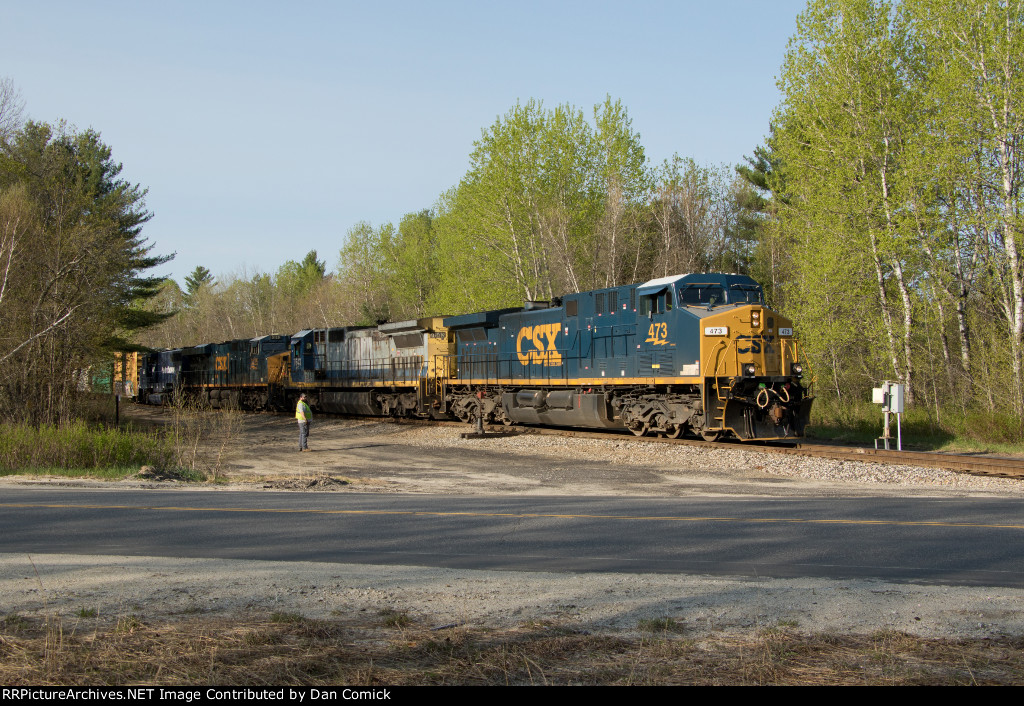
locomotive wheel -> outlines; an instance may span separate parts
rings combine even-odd
[[[674,439],[678,439],[683,436],[684,428],[682,424],[673,427],[666,435],[669,438]]]
[[[700,433],[701,436],[704,441],[712,442],[716,441],[720,438],[721,434],[721,430],[701,430]]]

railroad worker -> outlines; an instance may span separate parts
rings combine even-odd
[[[307,444],[308,435],[312,417],[312,411],[306,402],[307,394],[301,393],[297,404],[295,416],[298,423],[299,433],[299,451],[309,451]]]

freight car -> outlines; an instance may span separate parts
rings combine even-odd
[[[665,277],[638,284],[566,295],[551,301],[526,303],[524,307],[384,324],[374,327],[347,327],[303,330],[289,337],[274,336],[153,353],[145,361],[139,383],[143,401],[163,402],[173,389],[216,407],[228,404],[251,408],[289,408],[302,391],[316,410],[337,413],[414,416],[495,422],[628,429],[636,435],[655,434],[677,438],[688,433],[707,439],[767,440],[803,436],[813,399],[803,384],[803,368],[791,322],[765,306],[761,287],[748,276],[732,274],[691,274]]]

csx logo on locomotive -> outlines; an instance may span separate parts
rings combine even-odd
[[[216,356],[215,359],[215,370],[218,371],[225,371],[225,372],[229,370],[228,361],[228,356]]]
[[[541,364],[548,366],[562,365],[562,356],[556,348],[556,339],[560,329],[560,323],[556,323],[522,327],[518,332],[516,347],[518,359],[522,365]],[[534,348],[529,348],[531,343]]]
[[[764,353],[767,355],[775,355],[775,350],[772,344],[774,340],[774,336],[754,336],[741,334],[736,337],[738,343],[750,342],[747,346],[738,345],[737,350],[740,354],[745,354],[749,353],[758,354],[762,353],[762,341],[764,344]]]

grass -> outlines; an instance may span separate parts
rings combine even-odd
[[[164,469],[174,467],[173,450],[166,440],[154,432],[116,429],[76,422],[60,426],[48,425],[36,426],[0,424],[0,475],[9,475],[17,473],[70,475],[111,479],[122,478],[146,465]]]
[[[301,614],[289,612],[275,612],[270,615],[270,621],[274,623],[296,624],[301,623],[306,619]]]
[[[909,406],[902,416],[902,437],[904,448],[922,450],[935,450],[972,453],[999,453],[1011,455],[1024,455],[1024,445],[1020,441],[1024,433],[1021,420],[1008,414],[983,410],[955,411],[940,411],[937,420],[935,410]],[[811,422],[806,432],[810,438],[868,445],[883,434],[883,416],[880,406],[866,402],[840,403],[833,399],[819,398],[813,404]],[[896,419],[892,416],[890,433],[895,443],[896,433]]]
[[[141,430],[129,423],[120,428],[112,428],[109,423],[80,421],[59,425],[32,426],[20,424],[0,424],[0,475],[52,475],[66,477],[83,477],[107,480],[119,480],[137,473],[144,467],[152,468],[161,480],[173,479],[191,482],[222,482],[224,468],[242,425],[242,414],[236,410],[208,411],[195,405],[173,409],[173,423],[168,426]],[[217,439],[219,444],[216,449],[200,451],[201,442],[209,437]]]
[[[133,615],[83,630],[66,625],[56,640],[51,621],[8,615],[0,623],[0,683],[7,685],[151,685],[225,683],[260,685],[525,685],[530,684],[645,685],[701,684],[712,685],[829,685],[838,684],[891,685],[1024,684],[1024,637],[964,640],[920,638],[892,631],[867,635],[801,635],[782,626],[739,636],[713,635],[699,639],[683,639],[663,630],[661,636],[633,638],[571,629],[551,630],[528,625],[505,629],[459,628],[436,630],[413,621],[398,633],[371,616],[318,620],[287,613],[284,621],[271,616],[240,619],[194,617],[160,623]]]

